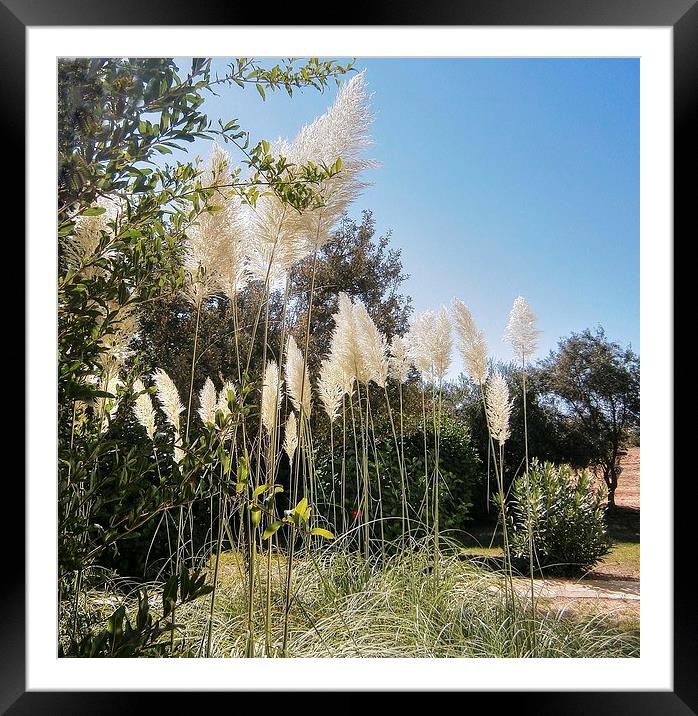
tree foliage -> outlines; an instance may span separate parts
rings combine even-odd
[[[411,298],[401,292],[402,283],[409,277],[404,273],[400,250],[390,247],[391,233],[375,238],[375,220],[371,211],[363,211],[360,223],[347,216],[331,239],[320,251],[316,259],[309,257],[299,264],[293,276],[292,291],[298,298],[293,305],[292,318],[294,329],[301,335],[305,334],[314,263],[315,275],[310,331],[312,338],[312,358],[316,360],[328,352],[330,335],[333,327],[332,316],[337,310],[338,294],[342,292],[363,302],[377,326],[389,340],[396,334],[402,335],[408,328],[408,320],[411,313]]]
[[[558,349],[539,365],[540,385],[545,399],[559,410],[572,427],[576,438],[583,447],[591,465],[601,473],[608,489],[609,508],[614,508],[614,497],[621,471],[619,461],[624,447],[633,436],[639,432],[640,410],[640,358],[630,349],[608,340],[600,327],[596,332],[588,330],[570,336],[560,341]]]

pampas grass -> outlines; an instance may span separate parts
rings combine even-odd
[[[285,375],[289,396],[294,407],[303,417],[309,418],[312,410],[311,397],[311,389],[309,371],[304,358],[293,336],[289,336],[287,340],[286,352]]]
[[[152,442],[154,439],[156,428],[156,416],[151,397],[149,393],[140,379],[136,379],[133,384],[133,390],[136,395],[136,397],[133,409],[134,415],[139,423],[145,430],[147,435]]]
[[[458,298],[453,298],[452,309],[454,325],[458,339],[458,347],[466,370],[470,376],[478,385],[482,385],[486,382],[488,374],[487,355],[487,348],[484,333],[478,329],[469,308]]]
[[[244,287],[247,279],[246,259],[248,238],[247,225],[243,207],[238,199],[218,187],[229,186],[231,182],[230,157],[219,145],[214,144],[201,177],[202,186],[214,188],[204,210],[186,233],[186,250],[184,264],[187,280],[185,284],[185,296],[198,310],[206,299],[219,292],[234,296]]]
[[[156,396],[167,421],[174,429],[177,436],[180,431],[180,415],[184,411],[184,407],[180,399],[179,393],[174,383],[168,374],[163,369],[157,369],[152,375],[156,388]]]
[[[284,443],[283,447],[288,457],[290,463],[292,463],[294,458],[295,453],[298,446],[298,429],[296,417],[294,412],[291,412],[287,419],[284,434]]]
[[[398,335],[394,335],[390,344],[389,374],[395,381],[401,384],[406,382],[411,367],[407,347],[403,338]]]
[[[218,400],[216,389],[210,377],[208,377],[199,393],[199,403],[198,414],[202,422],[206,425],[211,425],[215,424],[216,409]]]
[[[124,206],[123,201],[119,198],[102,195],[91,205],[91,209],[103,210],[103,213],[96,215],[81,215],[75,218],[75,229],[71,236],[61,241],[62,259],[68,269],[80,274],[82,278],[89,280],[96,277],[105,275],[107,269],[96,264],[97,259],[108,258],[114,254],[110,247],[116,237],[114,226],[118,227],[119,218]]]
[[[263,426],[271,436],[277,426],[278,414],[281,398],[281,390],[283,382],[280,376],[278,365],[273,360],[268,362],[265,371],[261,399],[261,421]]]
[[[502,447],[510,435],[509,426],[512,405],[507,384],[501,373],[497,372],[492,375],[487,384],[485,392],[486,398],[486,405],[489,428],[494,440]]]
[[[178,610],[180,654],[198,647],[207,656],[508,656],[591,655],[598,644],[563,621],[537,615],[532,597],[530,618],[513,581],[507,531],[503,477],[503,449],[509,437],[512,402],[502,374],[488,376],[487,347],[468,307],[462,301],[417,315],[406,335],[387,339],[361,299],[340,293],[328,352],[315,375],[311,375],[308,359],[317,256],[343,212],[364,187],[364,172],[374,164],[365,158],[371,120],[363,72],[342,86],[333,105],[289,142],[280,140],[268,149],[293,178],[294,167],[311,162],[340,170],[317,187],[317,203],[300,213],[272,191],[263,192],[254,206],[246,205],[231,189],[230,157],[215,145],[200,177],[208,199],[186,233],[185,294],[196,314],[184,439],[180,417],[185,409],[173,380],[160,368],[153,375],[157,405],[174,431],[174,476],[183,478],[174,570],[178,574],[185,554],[183,505],[202,496],[210,497],[210,527],[204,544],[195,550],[192,511],[189,507],[192,564],[213,554],[213,592],[205,616],[197,603]],[[498,444],[499,462],[495,459],[505,552],[505,573],[488,575],[458,560],[456,546],[440,532],[440,493],[445,485],[440,466],[443,393],[454,345],[452,324],[466,371],[480,388],[491,445]],[[200,322],[212,296],[227,299],[232,310],[239,385],[226,381],[219,392],[209,376],[199,391],[197,413],[206,439],[188,440]],[[407,468],[404,447],[403,385],[414,376],[419,373],[424,437],[424,501],[412,510],[427,533],[424,538],[411,531]],[[383,492],[391,475],[381,474],[376,403],[382,401],[382,390],[399,466],[402,536],[390,546],[383,533]],[[109,358],[101,376],[102,386],[115,393],[138,325],[135,312],[123,309],[103,338]],[[86,263],[109,243],[117,213],[78,220],[74,242],[65,251],[69,264]],[[524,422],[526,418],[525,366],[536,348],[539,334],[531,307],[519,296],[513,306],[506,334],[524,368]],[[313,259],[304,342],[298,344],[288,319],[297,297],[291,294],[294,265],[311,255]],[[252,280],[262,296],[252,326],[246,367],[239,357],[238,294]],[[312,428],[326,418],[329,424],[332,491],[328,508],[323,481],[317,478]],[[156,437],[156,405],[141,380],[134,381],[133,414],[151,442]],[[281,462],[288,463],[289,511],[279,520],[275,500]],[[282,284],[285,288],[280,316],[281,340],[270,346],[270,306]],[[356,503],[346,504],[347,459],[355,460]],[[338,482],[335,473],[335,426],[342,417],[342,464]],[[246,371],[259,344],[263,374],[249,381]],[[102,398],[97,404],[102,418],[118,405]],[[259,385],[258,405],[245,405],[253,384]],[[399,396],[399,435],[390,399]],[[337,519],[335,484],[340,484],[341,521]],[[208,443],[210,452],[200,473],[197,461]],[[354,506],[356,522],[347,530],[346,511]],[[310,421],[314,397],[324,413]],[[353,434],[354,455],[348,459],[347,432]],[[433,430],[433,459],[427,447],[427,429]],[[608,641],[606,656],[626,645]],[[341,522],[342,530],[334,544],[322,546],[321,538],[333,540]],[[233,550],[222,554],[224,529]],[[217,538],[214,529],[214,499],[218,498]],[[231,560],[238,560],[234,574],[225,567]],[[264,648],[254,636],[264,628]],[[233,537],[235,511],[241,529]],[[520,633],[536,634],[526,643]],[[265,560],[258,559],[258,549],[266,550]]]
[[[437,382],[443,380],[450,366],[452,347],[452,332],[446,307],[442,307],[437,313],[426,311],[417,316],[413,322],[408,333],[408,355],[412,363],[420,373],[425,382]]]
[[[388,375],[388,348],[386,338],[378,329],[368,312],[364,304],[357,299],[353,304],[354,322],[357,333],[355,337],[359,351],[363,358],[362,382],[367,383],[372,381],[381,388],[385,387]]]
[[[301,165],[310,161],[331,166],[340,158],[342,170],[323,183],[319,190],[322,203],[320,207],[305,211],[299,220],[306,244],[307,253],[314,253],[326,243],[329,238],[331,230],[347,208],[358,196],[366,184],[360,177],[367,169],[376,166],[375,162],[363,158],[363,153],[371,145],[370,134],[372,116],[368,105],[369,97],[366,91],[365,71],[354,76],[341,87],[332,106],[322,115],[301,130],[287,152],[291,160]]]
[[[522,296],[516,298],[510,314],[509,322],[504,338],[510,342],[521,361],[522,369],[522,394],[524,423],[525,477],[526,491],[530,494],[528,428],[527,423],[527,384],[526,361],[531,358],[536,349],[540,332],[536,327],[537,317],[528,303]],[[532,608],[535,609],[534,574],[534,544],[531,519],[526,519],[528,535],[529,549],[529,565],[531,588],[531,600]],[[527,499],[526,504],[530,510],[530,499]],[[532,635],[532,641],[536,637]]]
[[[515,300],[510,313],[509,321],[504,338],[512,344],[520,360],[525,363],[526,359],[531,357],[537,346],[540,333],[536,326],[537,317],[528,303],[523,297],[519,296]]]
[[[318,397],[331,424],[339,417],[339,410],[342,403],[342,397],[345,392],[345,383],[344,374],[336,359],[332,355],[322,361],[316,385]]]

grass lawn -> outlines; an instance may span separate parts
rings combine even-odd
[[[607,574],[617,578],[626,578],[639,579],[640,575],[640,546],[639,542],[615,542],[610,552],[594,570],[593,574],[601,573],[605,575]]]
[[[609,522],[609,533],[614,544],[610,552],[588,576],[597,577],[628,579],[640,579],[640,550],[639,529],[640,511],[619,507]],[[462,540],[465,543],[461,553],[466,556],[503,557],[501,534],[498,529],[493,538],[494,525],[470,525]]]

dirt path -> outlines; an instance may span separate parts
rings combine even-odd
[[[540,608],[564,614],[602,614],[614,617],[621,621],[638,619],[640,614],[640,587],[639,580],[606,580],[586,579],[582,582],[558,579],[546,579],[534,581],[534,592]],[[530,581],[517,578],[514,585],[517,592],[524,598],[530,596]]]
[[[537,597],[547,598],[598,599],[640,601],[640,587],[639,580],[608,580],[586,579],[582,581],[574,581],[548,578],[541,580],[534,580],[534,590]],[[514,578],[515,589],[524,593],[530,593],[530,581],[522,578]]]

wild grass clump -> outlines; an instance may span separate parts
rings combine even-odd
[[[536,657],[614,658],[639,656],[639,631],[634,623],[626,630],[611,614],[587,616],[540,610],[533,619],[525,596],[516,594],[516,609],[511,609],[511,595],[504,594],[502,574],[484,572],[442,549],[438,584],[431,578],[434,553],[423,544],[385,559],[377,556],[367,561],[359,555],[331,548],[297,552],[294,561],[294,582],[296,594],[289,618],[287,656],[299,658],[466,658],[489,657],[515,658],[532,656],[531,643],[535,643]],[[211,641],[211,657],[244,657],[247,646],[245,636],[247,613],[244,555],[235,551],[222,554]],[[258,578],[263,585],[271,577],[272,628],[271,637],[272,656],[281,654],[283,637],[284,588],[286,556],[275,553],[269,575],[266,559],[259,557]],[[177,640],[181,645],[175,656],[196,656],[201,648],[201,635],[208,618],[208,607],[202,599],[180,608],[176,619],[182,628]],[[94,592],[89,599],[96,609],[104,596]],[[254,656],[265,656],[264,643],[257,643]],[[262,614],[256,627],[264,630]],[[535,629],[535,642],[529,637]]]

